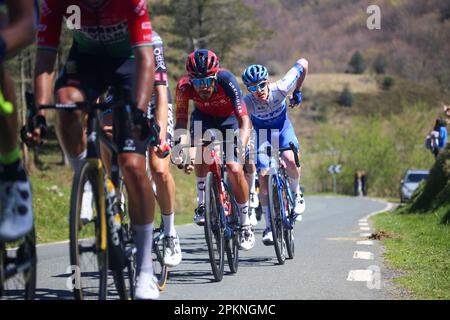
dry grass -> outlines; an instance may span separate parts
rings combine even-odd
[[[353,93],[377,94],[379,90],[376,79],[370,75],[339,74],[309,74],[305,83],[305,88],[312,91],[315,94],[320,93],[341,92],[345,85],[348,85]]]

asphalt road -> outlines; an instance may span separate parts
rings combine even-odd
[[[371,223],[365,220],[369,214],[386,209],[386,203],[364,198],[306,196],[307,209],[302,222],[295,226],[295,240],[296,254],[294,260],[287,260],[284,265],[278,265],[273,247],[266,247],[261,242],[264,220],[260,221],[256,229],[256,245],[251,251],[245,252],[241,251],[238,274],[229,274],[227,264],[222,282],[215,283],[210,269],[206,244],[204,240],[203,228],[193,225],[178,226],[177,230],[180,236],[183,255],[183,261],[178,267],[171,269],[165,290],[161,294],[161,299],[216,300],[214,299],[253,300],[349,299],[368,300],[393,299],[386,277],[389,273],[384,264],[381,255],[383,249],[377,241],[369,242],[359,242],[367,240],[363,234],[372,232]],[[66,287],[69,273],[68,243],[38,246],[38,272],[37,299],[73,299],[71,291]]]

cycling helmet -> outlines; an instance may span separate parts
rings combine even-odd
[[[200,49],[195,51],[190,54],[186,62],[186,70],[190,77],[198,78],[211,76],[217,73],[219,66],[219,61],[217,55],[213,52],[209,50],[204,49]]]
[[[261,81],[268,80],[268,72],[267,68],[261,65],[251,65],[243,72],[242,76],[243,84],[247,86],[253,83],[259,82]]]

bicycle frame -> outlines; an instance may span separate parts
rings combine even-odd
[[[225,239],[232,239],[233,231],[226,219],[231,216],[232,209],[233,205],[237,208],[237,203],[228,184],[225,180],[225,171],[226,167],[225,160],[225,154],[222,150],[222,160],[223,164],[219,164],[220,156],[213,147],[210,152],[210,156],[213,161],[208,167],[208,171],[213,173],[215,177],[218,188],[219,195],[220,199],[221,209],[221,226],[224,230]],[[226,206],[228,210],[225,212]]]
[[[99,202],[99,216],[101,220],[100,241],[100,249],[104,251],[108,249],[108,242],[113,245],[108,250],[123,250],[119,247],[121,243],[117,239],[121,228],[117,228],[116,217],[121,213],[117,206],[117,197],[113,195],[120,182],[120,174],[117,159],[118,149],[114,142],[110,140],[101,127],[99,119],[97,115],[97,110],[104,110],[118,106],[123,106],[123,103],[121,101],[114,103],[87,103],[59,105],[42,105],[37,108],[39,110],[43,109],[82,110],[87,113],[87,151],[86,162],[98,171],[98,177],[97,186]],[[102,142],[112,154],[111,179],[106,175],[105,170],[100,154],[100,142]],[[132,254],[132,249],[125,253],[126,258]],[[30,106],[30,108],[35,108],[35,106]],[[127,243],[122,243],[125,247]]]
[[[199,144],[190,145],[192,144],[180,145],[183,148],[198,147],[205,148],[203,147],[211,148],[210,152],[210,156],[212,160],[212,163],[208,165],[208,171],[213,173],[217,183],[220,202],[221,208],[220,221],[221,219],[221,226],[224,230],[225,237],[227,240],[231,238],[233,234],[231,228],[227,222],[227,218],[231,215],[233,205],[237,208],[237,203],[235,199],[232,195],[232,191],[228,184],[224,179],[225,175],[226,163],[225,154],[222,150],[222,164],[220,164],[220,156],[212,146],[221,145],[234,142],[235,141],[230,141],[216,142],[213,140],[211,141],[204,141]],[[226,214],[225,207],[229,208],[228,209]],[[178,164],[179,169],[181,164]],[[229,198],[227,200],[227,193]]]

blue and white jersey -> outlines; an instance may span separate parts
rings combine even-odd
[[[267,101],[262,102],[257,99],[250,93],[245,96],[244,100],[249,116],[251,117],[252,123],[255,129],[282,129],[284,124],[287,119],[287,105],[286,98],[289,92],[295,84],[304,71],[303,67],[300,63],[296,63],[287,73],[282,79],[269,85],[269,97]]]

